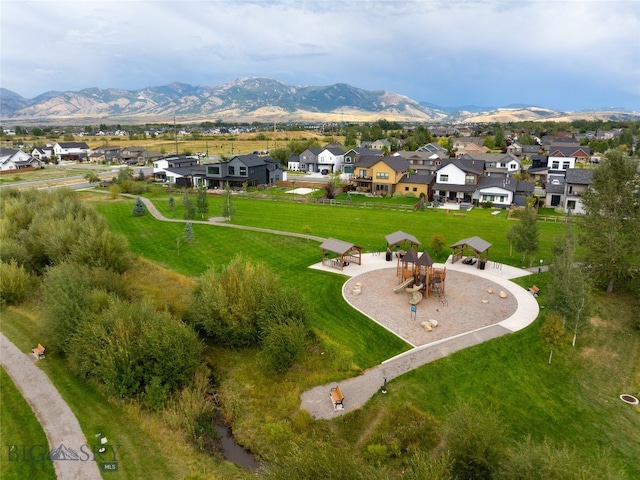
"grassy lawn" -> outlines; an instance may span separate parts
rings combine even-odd
[[[262,370],[257,352],[208,347],[206,356],[215,369],[223,416],[232,423],[235,437],[266,460],[285,454],[289,442],[313,441],[342,446],[358,456],[371,444],[411,431],[413,419],[421,425],[424,449],[438,445],[437,428],[455,405],[465,402],[498,411],[514,443],[525,438],[573,447],[586,459],[608,457],[631,478],[640,478],[640,410],[617,399],[621,393],[640,394],[639,334],[632,321],[635,298],[597,296],[593,318],[581,329],[576,347],[567,346],[554,354],[552,366],[547,364],[548,350],[539,339],[540,320],[523,331],[462,351],[405,374],[389,384],[389,394],[377,396],[363,408],[332,422],[314,421],[298,408],[300,393],[313,386],[354,375],[408,348],[406,344],[349,307],[339,293],[346,277],[307,269],[321,258],[316,241],[194,223],[195,242],[178,246],[177,239],[182,236],[184,224],[156,221],[149,215],[133,217],[131,199],[108,200],[108,196],[82,193],[84,199],[94,202],[113,230],[127,236],[132,252],[152,262],[129,273],[139,280],[141,290],[159,298],[170,290],[173,304],[188,285],[211,265],[226,265],[236,253],[263,262],[278,273],[283,283],[297,288],[314,302],[313,328],[318,338],[306,357],[289,372],[276,376]],[[3,309],[3,333],[27,352],[38,341],[47,345],[48,359],[42,365],[78,417],[88,439],[99,429],[122,444],[122,478],[180,478],[188,471],[221,478],[243,478],[241,471],[194,453],[175,432],[167,432],[155,416],[132,405],[105,398],[92,384],[74,376],[65,360],[48,347],[46,331],[36,309]],[[490,210],[474,209],[461,218],[437,209],[414,213],[233,198],[236,210],[231,223],[302,233],[306,224],[314,235],[352,241],[373,252],[385,249],[384,236],[399,229],[416,236],[428,248],[433,234],[443,233],[447,245],[476,234],[491,242],[490,259],[518,266],[518,254],[510,255],[505,235],[512,224],[504,215],[492,216]],[[542,223],[540,227],[541,258],[548,262],[554,237],[564,232],[564,224]],[[163,215],[170,217],[166,193],[149,194]],[[548,274],[540,274],[535,282],[541,289],[540,303],[544,306]],[[154,264],[174,272],[174,287],[167,289],[165,275]],[[209,216],[216,216],[223,199],[211,197]],[[389,458],[381,477],[398,466],[398,458]],[[176,219],[182,216],[180,193],[176,195]]]
[[[27,478],[38,478],[43,480],[56,479],[52,462],[31,460],[27,449],[34,447],[33,455],[45,454],[48,450],[46,437],[34,413],[4,369],[0,369],[0,384],[2,388],[0,392],[0,444],[3,448],[2,459],[0,463],[0,478],[7,480],[21,480]],[[8,447],[14,444],[18,447]],[[37,446],[45,446],[38,449]]]

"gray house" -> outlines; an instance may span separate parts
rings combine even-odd
[[[241,188],[245,183],[249,186],[266,185],[271,185],[278,181],[283,180],[283,169],[279,162],[269,157],[261,156],[254,154],[234,156],[231,160],[206,165],[205,179],[206,183],[209,188],[225,188],[226,182],[233,188]]]

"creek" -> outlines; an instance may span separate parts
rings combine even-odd
[[[250,452],[238,444],[236,442],[229,427],[217,425],[216,429],[219,435],[222,448],[225,459],[232,462],[246,470],[257,470],[261,466]]]

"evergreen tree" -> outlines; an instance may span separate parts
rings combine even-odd
[[[194,233],[192,225],[189,221],[185,225],[183,232],[184,234],[184,238],[187,243],[192,243],[194,240]]]
[[[174,197],[171,194],[168,199],[168,208],[172,215],[172,217],[175,217],[175,212],[176,206]]]
[[[142,200],[139,196],[137,196],[134,204],[133,211],[133,215],[139,217],[139,216],[143,216],[146,212],[146,208]]]

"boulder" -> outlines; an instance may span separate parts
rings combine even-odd
[[[491,288],[489,288],[485,291],[489,294],[493,294],[493,289]]]
[[[499,296],[504,299],[507,298],[507,293],[504,291],[500,291]]]
[[[480,301],[484,304],[488,304],[488,300],[487,299],[483,299]]]

